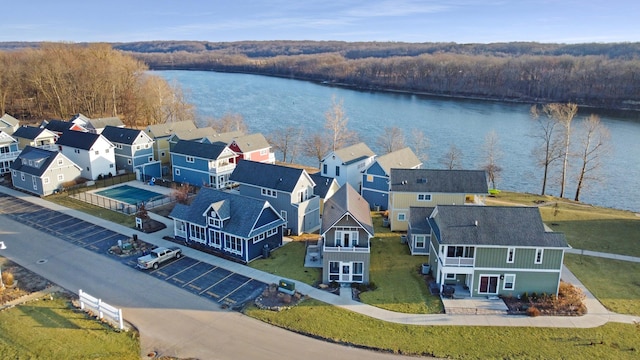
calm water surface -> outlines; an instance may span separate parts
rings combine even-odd
[[[536,193],[541,191],[542,169],[535,167],[531,152],[536,141],[530,136],[533,125],[529,113],[530,105],[468,100],[455,100],[414,95],[359,91],[325,86],[302,81],[253,75],[192,71],[160,71],[154,72],[170,81],[176,81],[184,90],[189,101],[195,104],[200,118],[220,117],[228,113],[242,114],[251,132],[261,132],[266,135],[290,126],[301,126],[307,132],[322,131],[325,119],[324,114],[331,106],[333,96],[342,103],[349,120],[349,128],[359,133],[362,140],[377,153],[381,153],[374,143],[388,125],[402,128],[407,137],[416,129],[422,130],[429,139],[428,159],[422,168],[443,168],[439,161],[453,143],[462,151],[464,169],[478,169],[484,160],[482,148],[486,134],[493,130],[497,133],[503,156],[499,163],[504,168],[496,185],[499,189]],[[640,113],[598,112],[602,122],[610,130],[613,152],[603,168],[604,182],[592,185],[582,191],[581,201],[603,206],[640,211]],[[567,183],[566,197],[573,198],[575,191],[575,177]],[[293,161],[314,166],[318,165],[315,159],[299,157]],[[586,110],[575,118],[574,127],[593,111]],[[549,185],[548,194],[559,195],[558,186]]]

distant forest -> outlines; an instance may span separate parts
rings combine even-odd
[[[232,42],[180,41],[150,41],[152,42],[113,43],[113,48],[124,52],[147,64],[151,70],[178,69],[249,73],[292,78],[363,89],[398,91],[457,97],[462,97],[531,103],[572,102],[587,107],[640,110],[640,43],[623,43],[549,44],[523,42],[480,44],[317,41],[254,41]],[[0,43],[0,50],[27,46],[38,46],[34,43]]]

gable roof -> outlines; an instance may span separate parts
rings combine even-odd
[[[149,137],[142,130],[125,128],[117,127],[109,125],[104,128],[101,134],[106,138],[113,143],[125,144],[130,145],[134,143],[138,137],[142,134],[147,138]]]
[[[146,128],[145,132],[152,138],[163,137],[168,136],[175,132],[179,131],[183,131],[191,129],[196,129],[196,126],[194,122],[189,120],[174,122],[167,123],[150,125]]]
[[[375,160],[385,172],[388,176],[392,168],[401,168],[410,169],[418,166],[423,164],[409,147],[404,148],[378,157]]]
[[[282,191],[290,193],[294,190],[297,183],[302,176],[309,176],[304,169],[289,167],[280,165],[263,163],[249,160],[240,160],[236,166],[230,177],[229,181]],[[314,181],[309,178],[312,183]]]
[[[230,131],[232,132],[217,133],[212,135],[208,135],[205,139],[211,143],[218,142],[220,142],[229,145],[235,138],[240,137],[245,135],[244,132],[240,131]]]
[[[0,130],[0,144],[9,144],[17,142],[11,135],[3,130]]]
[[[243,153],[269,148],[271,146],[266,139],[263,134],[259,133],[252,134],[236,137],[233,141]]]
[[[332,155],[333,154],[339,159],[341,160],[343,165],[348,165],[355,162],[371,157],[375,156],[375,154],[365,143],[361,142],[360,143],[336,150],[333,152],[328,154],[323,160]]]
[[[13,134],[13,136],[25,139],[34,140],[44,132],[49,132],[50,136],[55,137],[55,134],[44,128],[29,126],[20,126]]]
[[[390,192],[424,192],[447,193],[482,194],[488,193],[488,185],[485,170],[444,170],[422,169],[400,169],[392,168],[390,172]]]
[[[207,226],[207,217],[202,215],[214,204],[221,202],[228,203],[228,213],[229,219],[224,225],[223,230],[234,235],[246,238],[254,237],[267,229],[253,229],[264,208],[274,212],[278,219],[275,223],[271,224],[270,228],[283,225],[285,222],[271,207],[266,201],[237,194],[225,192],[209,188],[201,188],[191,204],[189,206],[178,203],[168,217],[180,220],[184,220],[202,226]]]
[[[101,137],[104,138],[102,135],[93,133],[70,130],[63,132],[56,143],[56,144],[64,146],[68,146],[74,148],[86,150],[90,150],[91,148]]]
[[[106,127],[107,126],[122,127],[125,125],[119,117],[104,117],[106,118],[102,118],[90,119],[89,124],[91,124],[92,125],[94,129],[101,129]]]
[[[42,125],[40,126],[45,128],[48,130],[60,133],[62,133],[70,129],[73,125],[78,125],[71,122],[69,122],[61,120],[51,119],[53,120],[47,120],[43,121]]]
[[[10,115],[5,113],[1,118],[0,116],[0,128],[4,128],[13,129],[19,126],[19,120]]]
[[[316,185],[315,184],[314,190],[314,194],[324,199],[326,197],[327,193],[331,187],[334,182],[337,183],[335,178],[324,176],[319,172],[313,174],[309,174],[309,175]]]
[[[26,146],[16,160],[11,164],[11,169],[29,174],[40,177],[47,171],[53,161],[58,157],[64,157],[69,163],[73,164],[73,162],[57,151],[51,151],[30,146]],[[33,165],[27,165],[30,159]],[[77,165],[73,165],[80,171],[80,169]],[[27,163],[23,165],[23,158]]]
[[[568,248],[564,235],[560,233],[546,232],[538,207],[488,206],[442,205],[438,205],[429,221],[441,244],[473,245],[515,246]]]
[[[207,137],[216,134],[216,130],[211,127],[206,127],[202,128],[197,128],[177,129],[171,137],[172,141],[176,142],[179,140],[199,140]]]
[[[374,235],[374,229],[368,202],[348,183],[340,188],[337,192],[328,199],[325,203],[322,216],[320,233],[324,234],[341,219],[347,214],[350,214],[361,226],[365,230],[372,236]]]
[[[175,145],[171,151],[171,153],[190,156],[207,159],[218,159],[224,150],[228,148],[226,145],[218,143],[214,144],[202,143],[195,141],[183,140],[179,140]]]
[[[412,234],[430,234],[431,230],[429,223],[429,218],[435,208],[433,207],[417,207],[411,206],[409,209],[409,225]]]

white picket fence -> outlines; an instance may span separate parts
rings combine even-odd
[[[85,292],[84,293],[80,288],[79,293],[79,299],[81,307],[84,311],[85,307],[87,307],[91,310],[97,313],[98,319],[104,319],[106,315],[108,320],[115,324],[117,324],[120,330],[124,330],[124,322],[122,314],[122,309],[115,307],[104,302],[100,299],[94,297]]]

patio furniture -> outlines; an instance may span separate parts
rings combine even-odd
[[[454,286],[446,285],[443,287],[442,294],[443,297],[452,298],[454,297],[455,290]]]

